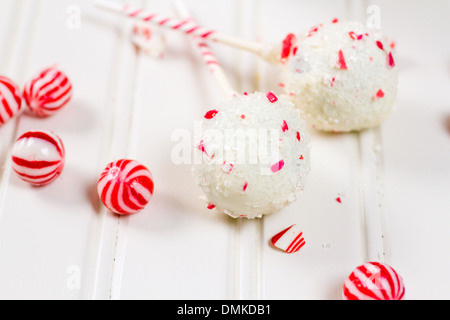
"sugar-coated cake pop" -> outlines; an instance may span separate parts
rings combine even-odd
[[[404,298],[405,290],[403,280],[399,274],[390,266],[377,262],[368,262],[356,268],[345,281],[343,289],[343,300],[400,300]]]
[[[12,118],[21,110],[22,104],[22,100],[20,90],[16,84],[8,78],[0,75],[0,124],[4,124]]]
[[[66,105],[72,99],[72,85],[68,77],[60,69],[55,66],[52,66],[38,73],[33,79],[26,83],[23,94],[23,96],[31,112],[40,117],[47,117],[53,115]]]
[[[296,200],[304,186],[310,167],[310,154],[309,137],[305,129],[305,125],[291,102],[283,98],[278,98],[273,94],[254,93],[250,95],[238,95],[205,114],[202,124],[202,136],[197,138],[194,150],[195,159],[202,159],[201,163],[195,163],[193,171],[198,183],[205,194],[209,209],[214,208],[235,218],[244,217],[251,219],[278,211]]]
[[[31,131],[22,135],[15,143],[12,150],[12,165],[13,169],[17,174],[19,178],[33,185],[38,186],[46,185],[54,181],[61,173],[64,167],[65,161],[65,151],[63,143],[59,136],[50,131]]]
[[[389,117],[394,108],[397,94],[397,70],[392,52],[383,36],[377,30],[369,29],[357,22],[339,22],[335,19],[332,23],[319,26],[300,36],[292,47],[292,51],[283,68],[283,82],[294,103],[301,111],[304,118],[316,128],[325,131],[344,132],[355,131],[378,126],[381,122]]]
[[[150,171],[142,164],[134,160],[129,160],[123,159],[109,164],[102,173],[98,181],[97,189],[100,199],[107,208],[113,212],[120,215],[128,215],[136,213],[144,209],[152,197],[154,190],[154,186],[153,177]]]

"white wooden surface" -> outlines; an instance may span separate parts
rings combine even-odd
[[[194,124],[222,95],[189,41],[179,34],[165,32],[167,48],[163,59],[150,58],[134,48],[130,42],[131,22],[94,9],[90,0],[2,0],[0,4],[0,74],[12,77],[21,85],[39,69],[56,62],[68,73],[74,84],[75,95],[72,104],[50,119],[37,119],[26,114],[0,128],[0,299],[340,299],[341,284],[354,267],[368,260],[383,261],[393,266],[404,277],[407,299],[449,299],[450,235],[450,44],[447,40],[450,27],[450,2],[443,0],[430,1],[284,0],[187,0],[188,5],[199,22],[224,32],[267,42],[278,42],[287,32],[296,32],[332,18],[366,20],[369,4],[380,7],[382,30],[397,41],[397,63],[400,69],[398,110],[381,128],[357,134],[330,135],[312,130],[312,171],[301,200],[281,212],[256,221],[236,220],[210,212],[198,198],[200,192],[194,183],[189,165],[176,165],[171,160],[172,149],[177,143],[171,135],[178,130],[193,131]],[[108,162],[125,157],[134,158],[147,165],[154,174],[156,186],[154,198],[142,213],[129,217],[116,217],[100,205],[95,189],[98,175]],[[48,187],[35,189],[22,182],[11,171],[8,148],[20,134],[31,129],[53,130],[61,136],[67,148],[67,165],[61,177]],[[278,69],[260,61],[251,55],[218,45],[212,45],[235,87],[242,91],[278,91]],[[300,253],[288,255],[273,249],[268,242],[274,234],[293,223],[303,228],[307,243]],[[134,0],[126,2],[172,16],[170,0]],[[72,20],[78,8],[81,15],[79,29]],[[334,201],[339,195],[343,204]]]

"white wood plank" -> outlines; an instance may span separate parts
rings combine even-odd
[[[91,14],[92,1],[77,1],[81,14],[81,28],[70,29],[67,24],[71,14],[67,10],[74,3],[70,1],[30,1],[24,6],[25,14],[22,27],[24,33],[19,38],[23,43],[19,48],[16,58],[22,69],[20,79],[21,83],[40,69],[57,62],[70,77],[74,85],[75,96],[72,103],[52,118],[38,119],[25,114],[19,119],[17,134],[33,129],[45,129],[52,130],[59,134],[65,143],[67,153],[66,166],[60,178],[48,187],[40,188],[31,188],[9,172],[3,179],[9,181],[6,190],[2,193],[3,201],[0,229],[0,255],[2,259],[0,281],[2,285],[1,296],[10,298],[73,299],[90,296],[90,271],[95,265],[90,260],[89,250],[93,248],[97,240],[98,225],[102,218],[97,212],[99,207],[95,189],[95,183],[100,171],[107,164],[105,154],[110,148],[111,117],[110,90],[111,83],[109,79],[114,60],[116,35],[108,28],[108,23],[114,25],[117,20],[116,16],[99,18]],[[99,273],[108,273],[107,268]]]

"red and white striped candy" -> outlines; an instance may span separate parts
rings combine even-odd
[[[0,124],[5,124],[9,120],[15,116],[20,110],[22,106],[22,100],[20,90],[16,84],[6,77],[0,76]]]
[[[152,197],[154,189],[153,177],[150,171],[144,166],[138,162],[133,160],[119,160],[108,165],[102,173],[98,182],[98,193],[104,205],[110,210],[115,213],[123,215],[127,215],[136,213],[144,209]]]
[[[374,262],[368,262],[356,268],[345,281],[343,289],[343,299],[348,300],[400,300],[404,297],[405,291],[404,283],[402,279],[393,268],[385,264]]]
[[[55,133],[48,131],[34,131],[23,134],[15,143],[12,150],[12,165],[13,169],[21,179],[33,185],[40,186],[47,185],[56,179],[63,170],[65,161],[65,149],[62,141]]]
[[[31,111],[35,114],[42,117],[51,116],[65,106],[72,99],[72,84],[66,75],[55,66],[52,66],[42,71],[26,84],[24,90],[23,95],[26,102]]]
[[[305,244],[305,240],[303,236],[303,232],[294,224],[279,233],[273,237],[272,237],[271,241],[272,245],[288,253],[294,253],[300,250]]]

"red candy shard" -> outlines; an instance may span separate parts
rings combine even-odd
[[[382,89],[378,89],[380,90],[376,93],[376,97],[381,98],[385,97],[384,96],[384,91],[383,93]]]
[[[350,38],[354,40],[356,39],[356,35],[354,31],[350,31],[349,34]]]
[[[342,203],[342,201],[341,197],[337,197],[336,200],[338,203]]]
[[[299,132],[296,132],[296,137],[299,142],[301,141],[301,136]]]
[[[395,63],[392,55],[392,52],[389,52],[387,59],[388,61],[388,67],[391,68],[395,67]]]
[[[247,189],[248,187],[248,182],[245,182],[242,189],[243,189],[244,193]]]
[[[242,93],[246,96],[248,96],[248,93],[246,92]]]
[[[213,204],[208,204],[207,209],[211,210],[215,208],[216,206]]]
[[[330,87],[333,87],[335,81],[335,77],[334,76],[331,80]]]
[[[390,44],[390,48],[393,49],[395,49],[396,44],[395,41],[392,41]]]
[[[341,49],[338,54],[339,57],[338,66],[339,69],[346,70],[348,69],[343,52]]]
[[[282,88],[286,87],[285,86],[285,84],[283,83],[278,83],[278,86]]]
[[[204,117],[206,119],[211,119],[215,117],[217,115],[218,111],[216,110],[211,110],[207,112]]]
[[[361,40],[363,37],[362,33],[361,35],[357,35],[357,40]]]
[[[278,100],[277,96],[272,92],[268,92],[270,93],[267,93],[267,97],[270,102],[273,103],[277,102]]]
[[[289,130],[289,128],[285,120],[284,119],[281,127],[283,132],[285,132]]]
[[[294,253],[300,250],[305,244],[305,240],[303,236],[303,232],[300,231],[298,227],[294,224],[280,232],[271,238],[271,243],[272,245],[288,253]]]
[[[280,57],[282,62],[289,58],[290,54],[291,54],[291,50],[296,40],[296,36],[292,33],[291,33],[287,35],[283,41],[282,46],[281,56]]]
[[[285,164],[284,160],[280,160],[280,161],[276,163],[271,166],[271,170],[273,173],[277,173],[279,171],[283,168]]]
[[[335,17],[332,21],[333,24],[338,22],[339,20],[336,18]]]
[[[381,49],[382,50],[384,50],[384,47],[381,41],[376,41],[376,43],[377,47]]]
[[[240,117],[240,118],[244,120],[246,117],[243,113]]]
[[[299,158],[299,160],[304,160],[304,158],[302,154]]]
[[[299,47],[295,46],[292,51],[292,54],[295,56],[297,54],[298,48]]]

